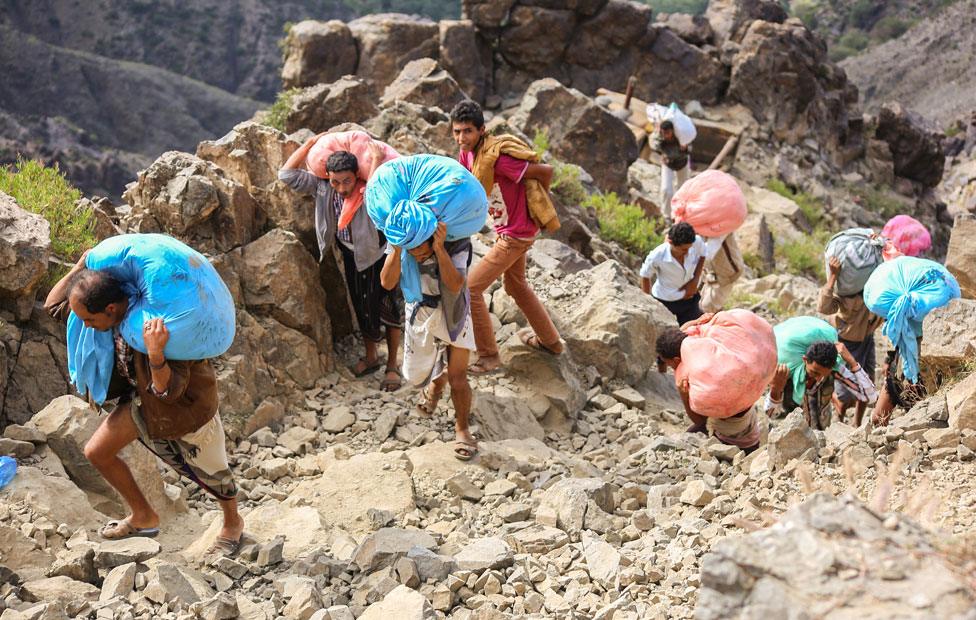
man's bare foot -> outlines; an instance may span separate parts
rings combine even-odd
[[[219,537],[230,540],[239,540],[244,530],[245,524],[243,519],[238,513],[235,517],[231,518],[225,515],[222,528],[218,534]]]
[[[132,527],[140,529],[151,528],[157,528],[160,523],[160,518],[158,514],[153,511],[141,512],[137,514],[134,512],[126,517],[125,521],[129,523]]]
[[[371,359],[368,357],[360,358],[358,362],[350,369],[354,376],[358,378],[371,374],[380,368],[384,364],[377,355]]]
[[[500,356],[496,354],[493,356],[480,356],[476,362],[468,368],[468,372],[473,375],[482,375],[491,373],[500,368],[501,364]]]
[[[478,454],[477,440],[471,434],[468,428],[461,430],[456,428],[456,440],[454,446],[454,453],[456,458],[463,461],[468,461]]]

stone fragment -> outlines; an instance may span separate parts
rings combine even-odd
[[[451,572],[456,568],[456,563],[453,557],[445,555],[440,555],[422,547],[413,547],[408,552],[406,557],[413,561],[416,567],[420,580],[425,581],[431,580],[438,581],[443,581],[447,576]]]
[[[185,566],[179,566],[166,562],[161,562],[152,566],[145,575],[147,581],[143,593],[146,598],[158,604],[168,603],[187,606],[198,601],[211,598],[215,593],[201,574]]]
[[[798,458],[809,450],[817,451],[817,443],[813,432],[807,424],[800,410],[794,410],[768,434],[768,451],[770,465],[777,468],[785,466],[791,459]]]
[[[399,585],[387,594],[382,600],[367,607],[357,620],[389,620],[395,618],[399,620],[433,620],[437,617],[426,597],[404,585]]]
[[[48,572],[48,577],[63,576],[79,581],[96,584],[98,579],[98,572],[93,561],[95,554],[93,546],[79,546],[59,552]]]
[[[518,488],[516,484],[506,479],[498,479],[486,484],[484,490],[484,495],[489,496],[501,496],[508,497],[512,495]]]
[[[12,457],[18,459],[24,459],[30,456],[34,453],[34,444],[30,442],[17,440],[6,438],[0,438],[0,455]]]
[[[621,557],[618,551],[614,547],[598,537],[588,532],[584,532],[581,541],[588,572],[591,578],[607,589],[615,587],[618,572],[620,567]]]
[[[539,510],[548,509],[556,513],[556,525],[574,537],[578,536],[584,525],[584,520],[588,507],[588,501],[592,499],[599,508],[605,512],[612,513],[615,509],[612,491],[609,484],[598,478],[567,478],[557,482],[545,491],[539,506]]]
[[[417,565],[413,560],[406,557],[402,557],[395,561],[394,568],[399,582],[404,585],[410,588],[417,588],[421,582],[421,578]]]
[[[318,589],[314,581],[301,583],[291,597],[288,603],[282,611],[285,617],[291,620],[309,620],[313,615],[323,607],[323,602]]]
[[[344,405],[340,405],[331,409],[322,423],[322,427],[324,431],[332,433],[338,433],[344,431],[356,421],[356,417],[348,407]]]
[[[646,398],[636,390],[629,387],[623,387],[612,392],[613,398],[631,408],[642,410],[646,403]]]
[[[285,89],[310,86],[322,83],[330,83],[346,75],[355,73],[358,57],[356,43],[347,24],[339,20],[320,21],[304,20],[291,26],[283,42],[283,51],[282,84]]]
[[[686,486],[680,497],[680,502],[698,507],[704,507],[715,497],[714,492],[708,488],[704,481],[700,480],[691,480]]]
[[[456,103],[468,98],[453,77],[433,58],[421,58],[407,63],[394,81],[387,86],[381,100],[381,105],[389,105],[397,101],[405,101],[429,107],[437,107],[446,112],[450,112]]]
[[[70,618],[74,616],[98,599],[100,591],[97,587],[91,584],[74,580],[65,576],[59,576],[25,582],[20,588],[20,597],[24,600],[32,602],[45,602],[52,603],[64,609]]]
[[[285,540],[285,536],[277,536],[272,541],[262,544],[259,548],[256,561],[258,566],[269,567],[280,563],[283,559],[284,546]]]
[[[50,226],[46,219],[40,215],[26,211],[8,194],[0,191],[0,307],[7,307],[14,311],[18,319],[24,321],[29,319],[32,311],[35,294],[47,271],[51,249]]]
[[[463,547],[454,557],[457,566],[460,570],[477,572],[505,568],[512,565],[515,558],[511,548],[507,542],[501,538],[493,537],[474,539]]]
[[[952,229],[945,262],[946,267],[956,278],[959,283],[963,298],[976,299],[976,244],[971,242],[976,236],[976,215],[961,214],[956,216]]]
[[[118,566],[109,571],[103,581],[99,598],[100,601],[106,601],[118,597],[126,599],[133,590],[135,586],[135,577],[137,570],[137,566],[134,562]]]
[[[368,536],[360,545],[353,558],[353,562],[365,572],[372,572],[384,567],[392,566],[398,558],[406,556],[415,547],[430,549],[436,546],[436,542],[431,535],[421,530],[394,528],[383,528]]]
[[[950,428],[960,431],[968,429],[976,429],[976,373],[973,373],[951,388],[946,395],[946,400],[949,412],[949,417],[948,421]]]
[[[510,544],[517,553],[543,554],[562,547],[570,542],[569,536],[561,529],[546,526],[539,524],[534,524],[505,536],[504,540]]]
[[[299,426],[295,426],[288,429],[277,438],[277,443],[297,455],[304,454],[309,447],[314,443],[318,435],[315,431]]]
[[[458,497],[474,502],[480,501],[484,495],[484,491],[475,485],[467,476],[462,473],[458,473],[447,480],[446,485],[447,489]]]
[[[124,539],[106,541],[99,544],[94,555],[95,564],[100,568],[112,568],[125,564],[143,562],[159,554],[161,550],[161,546],[155,539],[143,537],[132,537]]]

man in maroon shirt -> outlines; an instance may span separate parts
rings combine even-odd
[[[558,356],[564,348],[553,322],[526,279],[526,255],[540,230],[529,213],[525,184],[527,179],[536,179],[548,192],[553,173],[552,166],[519,159],[502,153],[494,164],[494,179],[503,197],[502,204],[492,204],[489,210],[493,217],[497,239],[484,258],[471,269],[467,280],[471,295],[471,313],[479,360],[468,370],[474,374],[486,374],[500,367],[498,348],[483,293],[499,276],[503,277],[504,289],[514,300],[525,316],[531,328],[519,332],[522,343]],[[479,171],[474,164],[480,150],[485,145],[486,133],[482,109],[476,102],[465,100],[456,105],[451,115],[453,137],[460,147],[459,161],[478,177]]]

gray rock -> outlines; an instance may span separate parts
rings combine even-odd
[[[22,209],[12,197],[0,191],[0,306],[14,310],[18,319],[25,321],[30,319],[35,293],[47,272],[48,258],[50,254],[50,224],[41,216]]]
[[[534,524],[505,536],[505,540],[519,553],[544,554],[568,544],[571,540],[564,530],[539,524]]]
[[[332,433],[339,433],[346,429],[356,421],[356,417],[348,407],[344,405],[340,405],[332,408],[322,423],[322,429],[327,432]]]
[[[109,571],[103,581],[99,598],[100,601],[106,601],[117,597],[122,598],[127,598],[130,593],[134,590],[135,584],[135,577],[137,570],[137,566],[134,562],[115,567]]]
[[[403,585],[399,585],[386,595],[382,601],[372,604],[359,616],[357,620],[389,620],[393,618],[400,620],[434,620],[436,615],[427,598],[418,592]]]
[[[625,387],[616,390],[611,394],[615,399],[631,408],[643,410],[647,400],[635,389],[629,387]]]
[[[34,451],[34,444],[27,441],[22,441],[6,438],[0,438],[0,455],[10,456],[19,459],[23,459],[32,455]]]
[[[459,497],[470,501],[477,502],[483,498],[484,492],[478,487],[464,474],[459,472],[446,481],[446,485],[447,489]]]
[[[559,481],[545,491],[540,502],[540,509],[548,509],[556,514],[558,527],[576,538],[583,528],[589,501],[591,498],[602,511],[612,513],[615,508],[613,494],[609,484],[598,478],[567,478]]]
[[[621,560],[619,552],[610,544],[588,532],[584,532],[581,541],[588,572],[590,577],[605,588],[609,589],[615,587]]]
[[[85,545],[63,550],[58,554],[48,573],[48,577],[63,576],[79,581],[96,584],[98,579],[98,572],[94,563],[95,550],[93,545]]]
[[[94,558],[95,564],[100,568],[111,568],[129,563],[143,562],[159,554],[161,550],[160,544],[154,539],[142,537],[133,537],[125,539],[107,541],[98,545]]]
[[[296,620],[309,620],[313,614],[323,608],[323,602],[316,585],[313,580],[308,582],[304,582],[299,585],[289,601],[282,611],[283,614],[286,618]]]
[[[396,426],[398,419],[398,413],[393,411],[385,411],[374,421],[374,435],[378,441],[385,441]]]
[[[190,606],[190,612],[202,620],[231,620],[239,617],[240,613],[236,598],[228,592],[220,592],[215,596],[207,600],[195,603]],[[307,620],[303,618],[300,620]]]
[[[476,572],[504,568],[512,565],[514,561],[514,554],[508,543],[501,538],[493,537],[472,540],[454,556],[458,569]]]
[[[406,556],[415,547],[430,549],[436,546],[436,542],[432,536],[424,531],[398,528],[382,528],[367,537],[357,548],[352,560],[363,572],[371,572],[383,567],[392,566],[398,558]]]
[[[3,437],[14,440],[30,442],[36,444],[45,443],[47,439],[45,434],[38,429],[35,424],[29,422],[23,425],[17,424],[10,424],[4,430]]]
[[[288,429],[277,438],[277,444],[282,446],[288,449],[295,454],[299,455],[304,454],[309,446],[314,443],[318,435],[315,431],[299,426],[295,426]]]
[[[407,63],[394,81],[386,87],[381,101],[382,105],[389,105],[397,101],[405,101],[429,107],[437,107],[449,113],[457,103],[467,98],[453,77],[432,58],[421,58]]]
[[[415,588],[420,585],[421,579],[417,565],[413,560],[406,557],[402,557],[395,561],[394,568],[399,582],[404,585],[410,588]]]
[[[146,598],[158,604],[171,603],[187,606],[193,603],[213,597],[215,593],[201,574],[187,567],[179,566],[166,562],[161,562],[152,566],[146,574],[147,584],[143,592]]]
[[[782,467],[793,458],[798,458],[809,450],[817,451],[817,443],[815,435],[806,422],[801,411],[797,409],[791,413],[769,433],[768,441],[769,463],[774,467]]]
[[[257,554],[256,563],[258,566],[267,567],[280,563],[283,559],[285,536],[276,536],[272,541],[262,544],[259,548]]]
[[[406,557],[414,562],[418,572],[421,581],[426,581],[430,580],[439,581],[443,581],[457,566],[454,558],[450,556],[437,554],[430,550],[420,547],[413,547],[408,552]]]

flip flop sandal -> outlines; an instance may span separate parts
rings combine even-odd
[[[387,392],[394,392],[398,390],[402,387],[402,376],[398,370],[391,370],[386,373],[395,372],[398,378],[394,379],[390,379],[386,375],[380,384],[380,389]]]
[[[477,455],[479,451],[476,442],[469,442],[461,440],[456,440],[454,446],[454,455],[458,460],[465,461],[469,461]]]
[[[541,342],[536,334],[530,329],[523,329],[518,332],[518,336],[523,345],[548,353],[554,356],[558,356],[563,352],[554,350],[543,344]]]
[[[502,368],[500,364],[493,368],[487,370],[480,360],[468,367],[468,373],[477,376],[483,376],[492,375],[498,373]]]
[[[205,555],[212,556],[226,557],[230,558],[235,557],[240,550],[245,538],[243,531],[239,538],[235,540],[219,536],[216,537],[214,541],[208,549]]]
[[[101,527],[98,534],[104,539],[109,540],[119,540],[129,538],[140,537],[155,538],[161,530],[157,527],[149,528],[136,528],[126,519],[110,521]]]
[[[422,417],[431,417],[435,412],[441,398],[443,394],[443,390],[432,389],[432,383],[422,389],[420,401],[417,403],[416,408]]]
[[[381,368],[385,362],[381,360],[377,360],[373,365],[365,367],[364,369],[358,372],[356,371],[354,366],[349,369],[356,378],[361,378],[372,374]],[[365,364],[367,363],[365,358],[362,358],[358,361]]]

